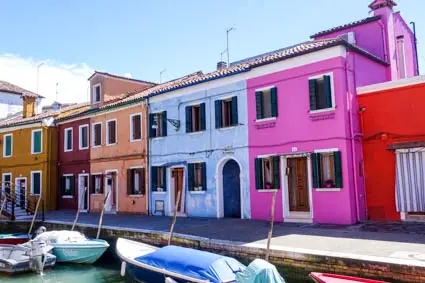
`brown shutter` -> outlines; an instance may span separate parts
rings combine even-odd
[[[132,136],[133,134],[133,139],[141,139],[141,116],[139,115],[132,117],[133,121],[133,127],[132,132],[133,130]]]
[[[140,189],[140,193],[144,195],[145,193],[145,169],[143,168],[139,169],[138,169],[140,176],[141,179],[140,180],[139,184],[140,188],[138,189]]]
[[[101,124],[97,124],[96,126],[95,124],[95,145],[101,145]]]
[[[110,121],[108,124],[109,139],[108,142],[110,144],[112,144],[116,143],[116,121]]]
[[[127,169],[127,195],[130,195],[134,193],[133,188],[133,170],[131,169]]]

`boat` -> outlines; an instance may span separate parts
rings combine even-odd
[[[18,233],[0,234],[0,244],[12,245],[16,245],[25,243],[27,242],[38,235],[46,231],[46,228],[43,226],[38,227],[33,234],[22,233]]]
[[[34,240],[38,240],[45,241],[47,245],[52,246],[52,252],[56,257],[56,261],[59,263],[78,263],[91,264],[97,261],[103,254],[109,246],[107,241],[99,239],[92,239],[88,238],[82,233],[75,231],[61,230],[63,231],[53,231],[45,232],[37,236]]]
[[[208,282],[213,283],[236,282],[236,274],[246,269],[246,266],[232,258],[198,250],[170,245],[162,248],[158,248],[153,246],[121,238],[118,238],[116,246],[117,254],[122,261],[121,274],[123,277],[127,273],[134,279],[139,282],[185,282],[204,283]]]
[[[319,273],[312,272],[311,274],[310,272],[310,276],[315,282],[320,283],[388,283],[388,282],[372,280],[370,279],[359,278],[333,274]]]
[[[10,275],[20,273],[32,271],[41,272],[45,268],[52,267],[56,262],[56,257],[49,253],[50,248],[46,246],[45,242],[36,241],[32,241],[29,246],[13,245],[0,245],[0,272],[5,273]]]

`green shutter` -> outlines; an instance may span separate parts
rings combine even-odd
[[[149,136],[152,138],[156,137],[156,131],[157,130],[153,129],[154,120],[155,114],[149,114]]]
[[[201,166],[202,182],[202,190],[205,191],[207,190],[207,184],[206,167],[206,163],[204,162],[200,164]]]
[[[333,153],[334,161],[335,182],[336,187],[339,188],[343,188],[342,169],[342,167],[341,152],[339,151]]]
[[[207,130],[206,129],[206,105],[205,103],[201,103],[200,108],[201,124],[201,131]]]
[[[41,153],[42,149],[41,141],[42,135],[41,137],[42,133],[41,131],[36,131],[38,132],[33,132],[33,153]]]
[[[153,166],[151,168],[151,187],[152,191],[157,191],[157,168],[159,167]]]
[[[167,180],[166,175],[167,177],[166,171],[167,171],[165,166],[161,168],[163,168],[163,190],[166,191],[167,191]]]
[[[316,188],[320,188],[321,186],[321,180],[320,157],[320,153],[313,153],[312,156],[312,161],[313,179],[313,187]]]
[[[70,195],[74,196],[75,194],[75,176],[70,176]]]
[[[280,167],[279,160],[280,160],[279,156],[275,156],[274,158],[273,156],[273,172],[274,176],[273,177],[274,189],[280,189]]]
[[[163,129],[162,136],[165,136],[163,137],[167,136],[167,111],[163,111],[162,114],[162,124],[163,128],[161,129]]]
[[[189,163],[188,166],[188,189],[189,191],[193,191],[194,189],[194,165],[193,163]]]
[[[331,79],[329,75],[325,75],[324,78],[324,86],[325,104],[325,108],[331,108],[332,106],[331,86]]]
[[[216,100],[215,103],[215,128],[217,129],[222,127],[222,100]]]
[[[264,189],[263,182],[263,163],[261,158],[256,158],[255,161],[255,172],[256,188],[257,190],[261,190]]]
[[[12,136],[6,136],[5,139],[5,156],[11,156],[12,154]]]
[[[277,89],[278,88],[274,87],[272,88],[271,89],[271,104],[272,110],[271,108],[272,116],[273,117],[277,117],[278,115],[278,106],[277,93]]]
[[[232,125],[238,125],[238,101],[237,96],[233,96],[235,97],[232,97]]]
[[[317,83],[316,79],[310,79],[309,82],[309,91],[310,107],[310,111],[317,110],[317,94],[316,96],[317,90]]]
[[[186,133],[188,133],[192,132],[192,106],[186,106],[185,113],[187,114],[185,115],[186,121]]]
[[[263,93],[260,91],[259,91],[255,93],[256,99],[256,119],[259,120],[263,118],[263,113],[262,108],[263,110],[262,99]]]

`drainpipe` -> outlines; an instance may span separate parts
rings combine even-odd
[[[146,128],[145,126],[146,132],[146,141],[147,153],[146,164],[147,170],[144,171],[147,172],[148,176],[147,176],[146,180],[148,180],[147,184],[146,193],[146,206],[148,214],[149,215],[151,215],[150,210],[150,203],[151,199],[150,192],[150,175],[151,177],[150,170],[150,160],[151,156],[150,147],[150,143],[149,114],[150,113],[149,108],[150,108],[149,101],[149,96],[147,96],[145,100],[145,106],[147,110],[145,111],[146,115]]]
[[[380,20],[376,22],[380,25],[381,29],[382,36],[384,47],[384,60],[388,63],[390,64],[389,57],[387,51],[387,46],[389,49],[389,46],[387,44],[387,36],[385,32],[385,28],[383,22],[382,24],[382,20]],[[391,70],[389,71],[390,75],[388,79],[391,79]],[[389,68],[391,69],[391,65]],[[388,71],[387,72],[388,74]]]
[[[348,115],[349,113],[348,119],[350,130],[350,138],[351,148],[353,172],[354,176],[353,175],[354,183],[355,198],[356,218],[356,222],[360,221],[359,202],[358,187],[357,178],[358,172],[357,174],[357,169],[355,151],[354,136],[354,132],[352,120],[352,107],[351,100],[354,96],[351,97],[351,92],[350,92],[348,76],[349,74],[348,63],[348,59],[351,53],[347,48],[346,62],[345,60],[346,81],[347,93],[347,97]],[[353,74],[353,78],[354,80],[354,76]],[[354,57],[353,60],[354,62]]]
[[[419,61],[418,54],[417,43],[416,30],[416,26],[415,22],[414,23],[413,21],[409,23],[413,26],[414,42],[415,47],[416,61],[416,68],[417,72],[416,75],[419,75]]]

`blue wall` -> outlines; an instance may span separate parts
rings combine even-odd
[[[181,123],[181,129],[177,132],[171,124],[167,122],[167,137],[151,138],[151,166],[167,166],[167,192],[151,192],[151,211],[154,215],[154,205],[156,200],[164,200],[165,210],[165,215],[171,215],[174,210],[174,190],[171,183],[171,166],[183,166],[185,179],[183,187],[182,212],[186,211],[189,216],[212,217],[222,216],[221,212],[217,213],[217,206],[222,212],[222,201],[217,201],[221,194],[217,189],[221,180],[222,168],[229,157],[235,159],[240,166],[241,176],[241,184],[243,209],[242,214],[243,218],[250,218],[250,205],[248,163],[247,100],[245,80],[236,83],[218,87],[213,89],[199,91],[187,94],[190,88],[150,98],[150,113],[167,111],[167,119],[179,119]],[[238,96],[238,117],[239,125],[222,129],[215,129],[215,122],[214,101],[219,99]],[[185,122],[185,106],[194,105],[206,102],[206,131],[194,133],[186,133]],[[188,192],[187,187],[187,163],[206,162],[207,184],[207,192]]]

